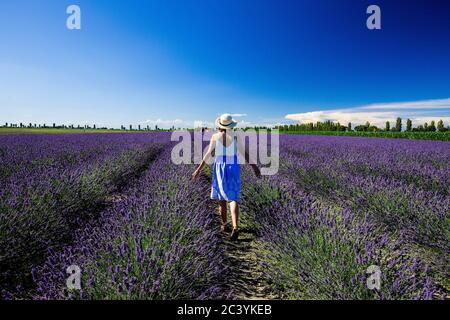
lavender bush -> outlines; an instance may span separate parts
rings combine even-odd
[[[115,191],[128,179],[148,164],[157,154],[161,148],[158,141],[167,141],[167,137],[160,135],[130,135],[118,134],[104,135],[96,135],[33,136],[0,136],[0,147],[2,151],[0,161],[2,170],[0,176],[0,279],[3,289],[13,290],[29,284],[31,266],[41,260],[48,249],[53,249],[70,240],[74,229],[83,221],[94,217],[98,207],[105,201],[106,197]]]
[[[407,148],[409,141],[323,137],[282,136],[281,170],[277,176],[258,181],[248,175],[243,197],[245,218],[260,234],[260,245],[261,259],[267,275],[279,295],[286,298],[331,299],[420,299],[443,298],[448,295],[447,270],[449,199],[444,181],[448,181],[449,155],[448,143],[422,142],[418,148],[413,143]],[[371,264],[381,267],[383,277],[381,290],[370,291],[366,285],[366,270]],[[362,157],[367,168],[380,168],[374,171],[357,169]],[[422,168],[416,179],[411,179],[418,168]],[[402,160],[388,162],[385,158]],[[412,172],[404,171],[408,165]]]
[[[173,165],[170,161],[170,150],[166,150],[157,161],[152,164],[137,185],[124,194],[124,199],[111,208],[103,212],[99,221],[88,225],[77,233],[74,244],[57,253],[50,255],[46,263],[34,270],[34,277],[38,287],[37,298],[54,299],[80,298],[85,299],[199,299],[223,297],[228,294],[221,289],[221,284],[226,274],[226,267],[218,230],[215,219],[215,212],[207,198],[208,186],[204,183],[197,183],[193,185],[190,179],[192,168]],[[78,292],[69,292],[65,286],[66,268],[73,264],[80,265],[82,272],[82,290]]]
[[[190,180],[193,166],[171,164],[169,134],[136,134],[55,136],[0,136],[0,263],[3,279],[9,281],[32,272],[34,288],[25,295],[37,299],[200,299],[231,298],[227,274],[230,270],[213,203],[208,200],[210,181],[206,178],[194,183]],[[370,138],[281,135],[280,171],[277,175],[257,180],[248,168],[243,169],[241,224],[256,231],[260,266],[271,290],[284,299],[440,299],[449,297],[448,267],[450,205],[450,142]],[[66,268],[77,264],[81,269],[81,290],[68,291]],[[367,268],[372,265],[378,266],[382,273],[380,290],[367,288]],[[5,297],[16,298],[8,287],[4,292]],[[112,195],[114,200],[105,202]],[[130,185],[130,177],[136,178]]]

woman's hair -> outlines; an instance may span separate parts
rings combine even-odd
[[[226,132],[227,129],[219,128],[218,127],[219,132],[224,133],[222,132]]]

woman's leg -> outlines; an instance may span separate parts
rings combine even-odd
[[[225,201],[220,201],[219,204],[219,209],[222,221],[222,225],[223,224],[225,225],[227,222],[227,202]]]
[[[239,203],[235,201],[231,201],[233,202],[230,202],[230,207],[232,223],[233,229],[238,229],[239,208]]]

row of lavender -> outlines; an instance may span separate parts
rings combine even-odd
[[[439,298],[449,293],[445,285],[447,268],[449,203],[448,188],[450,155],[447,143],[433,142],[325,137],[281,136],[281,168],[278,175],[260,180],[244,173],[243,207],[244,223],[252,225],[260,235],[261,260],[268,280],[282,298],[336,299],[371,298],[399,299],[412,298]],[[211,204],[207,199],[208,181],[193,184],[190,180],[191,166],[174,166],[170,160],[170,145],[165,150],[143,175],[137,184],[124,192],[121,200],[103,211],[98,220],[82,219],[72,241],[61,250],[51,251],[45,262],[34,267],[33,276],[38,289],[35,298],[134,299],[193,299],[229,297],[221,284],[226,279],[227,267]],[[81,268],[81,291],[68,292],[66,268],[74,264]],[[372,265],[378,266],[382,273],[381,290],[368,290],[366,269]],[[50,162],[54,166],[65,159],[64,152],[58,156],[56,147],[52,152],[55,157],[35,156],[39,164]],[[168,135],[162,134],[145,141],[168,141]],[[127,135],[122,145],[132,144],[134,135]],[[20,166],[22,159],[17,156],[8,163]],[[90,151],[79,167],[87,166]],[[102,186],[102,178],[89,186]],[[87,202],[86,208],[91,208],[94,202]],[[46,226],[43,219],[36,226]],[[98,168],[93,157],[92,168]],[[87,143],[79,152],[89,148]],[[117,166],[122,169],[128,161]],[[66,162],[61,168],[71,167]],[[36,165],[35,160],[26,165]]]
[[[160,141],[169,141],[164,134],[149,135],[145,134],[93,134],[89,135],[15,135],[0,137],[0,281],[2,289],[10,291],[21,290],[21,286],[28,286],[31,279],[31,267],[42,260],[49,249],[55,249],[69,241],[74,231],[80,223],[93,217],[109,195],[116,191],[130,178],[147,165],[158,153],[161,148]]]
[[[170,147],[152,164],[136,185],[123,194],[123,199],[102,213],[98,221],[86,224],[76,235],[74,243],[63,250],[50,256],[46,263],[34,269],[34,278],[38,286],[37,299],[68,299],[72,298],[91,299],[199,299],[227,297],[227,294],[221,288],[227,269],[214,210],[207,198],[208,186],[205,181],[193,183],[191,179],[191,167],[172,164],[170,158]],[[68,291],[66,284],[66,268],[71,265],[78,265],[81,271],[81,291]]]
[[[424,246],[444,251],[448,248],[448,219],[450,212],[450,144],[446,142],[416,141],[383,139],[379,140],[370,139],[334,138],[323,139],[319,137],[293,141],[286,139],[282,157],[285,161],[285,169],[301,189],[341,206],[362,211],[370,215],[372,219],[393,231],[401,229],[410,235],[412,241]],[[294,155],[294,151],[299,152],[304,156]]]
[[[326,137],[282,136],[281,169],[277,176],[259,182],[246,174],[247,183],[243,193],[243,202],[247,223],[253,224],[260,234],[261,257],[267,276],[280,296],[287,298],[334,299],[385,299],[442,298],[448,295],[447,273],[449,241],[448,234],[450,207],[448,192],[450,149],[448,143]],[[371,265],[381,270],[381,290],[370,290],[367,286],[367,270]]]

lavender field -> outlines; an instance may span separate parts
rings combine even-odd
[[[196,165],[174,165],[170,157],[172,145],[169,133],[111,133],[107,134],[43,135],[0,135],[0,299],[244,299],[249,298],[282,299],[445,299],[449,297],[450,149],[450,142],[373,138],[282,135],[280,139],[280,169],[277,175],[257,179],[245,165],[242,171],[241,241],[233,245],[221,231],[216,206],[209,200],[210,174],[204,174],[198,182],[190,179]],[[81,290],[68,290],[66,268],[75,264],[81,268]],[[381,272],[381,287],[374,290],[367,288],[368,266],[377,266]]]

